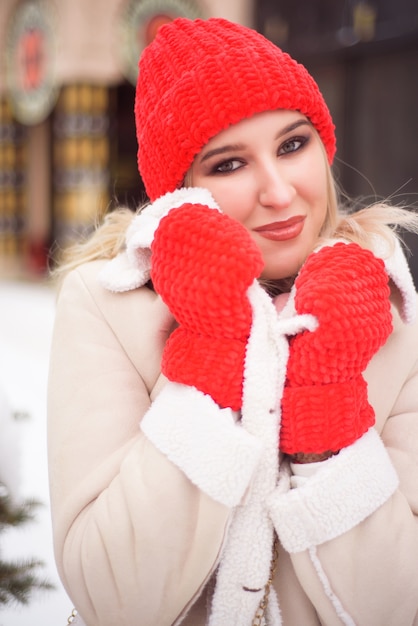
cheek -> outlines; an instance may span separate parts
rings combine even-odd
[[[254,206],[250,190],[241,184],[226,184],[226,180],[213,185],[209,188],[215,200],[225,214],[241,223],[245,225],[251,214],[252,208]]]
[[[311,216],[315,222],[322,224],[325,220],[327,211],[328,201],[328,192],[327,173],[325,165],[322,165],[320,160],[317,160],[316,164],[307,170],[300,192],[304,197],[310,207],[312,215]]]

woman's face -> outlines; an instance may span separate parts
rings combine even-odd
[[[319,137],[305,116],[295,111],[279,110],[257,114],[234,125],[221,132],[209,141],[195,159],[188,176],[193,186],[207,188],[212,194],[222,211],[245,226],[261,251],[265,263],[262,279],[278,279],[295,275],[314,247],[327,214],[327,165]]]

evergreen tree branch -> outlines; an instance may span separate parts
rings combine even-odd
[[[45,565],[42,561],[35,559],[22,560],[14,562],[5,562],[0,557],[0,607],[16,602],[24,605],[28,604],[34,591],[49,591],[55,588],[53,584],[37,575],[37,570]],[[36,511],[41,505],[37,500],[27,500],[17,505],[13,502],[5,485],[0,482],[0,532],[5,530],[9,527],[16,527],[34,520]]]
[[[35,589],[39,591],[49,591],[54,589],[54,586],[46,580],[39,577],[36,573],[36,569],[43,566],[43,562],[38,560],[33,559],[31,560],[21,561],[14,563],[6,563],[0,560],[0,605],[7,605],[16,602],[24,605],[28,604],[32,594]]]

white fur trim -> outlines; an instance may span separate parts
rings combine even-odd
[[[245,361],[242,418],[242,424],[246,431],[260,438],[263,444],[263,451],[251,484],[250,491],[244,504],[238,507],[231,522],[218,573],[209,626],[247,626],[251,624],[262,597],[269,575],[272,555],[273,525],[266,506],[267,497],[276,489],[289,489],[289,479],[281,481],[277,488],[279,455],[278,446],[278,436],[280,424],[280,401],[285,380],[288,355],[288,336],[306,329],[314,330],[318,324],[316,318],[310,315],[297,316],[292,295],[278,317],[272,300],[255,280],[247,292],[253,310],[253,320]],[[270,594],[269,625],[278,626],[282,623],[275,591],[271,589]],[[260,591],[245,591],[245,587]]]
[[[266,509],[265,502],[267,496],[275,487],[278,475],[278,456],[279,401],[284,383],[288,351],[287,338],[278,331],[277,315],[272,301],[256,281],[247,291],[253,312],[253,322],[245,361],[242,419],[242,424],[246,431],[257,435],[263,443],[263,451],[254,475],[249,493],[244,504],[238,507],[233,516],[219,567],[209,622],[209,626],[250,626],[262,597],[269,576],[273,541],[273,526]],[[280,614],[273,589],[271,589],[272,608],[269,617],[269,624],[276,626],[281,624]]]
[[[300,552],[337,537],[353,528],[378,509],[394,492],[398,486],[398,478],[389,457],[377,432],[372,428],[356,442],[325,462],[320,470],[306,480],[305,484],[286,493],[276,492],[271,495],[268,503],[272,519],[283,546],[290,553]]]
[[[215,500],[229,507],[236,505],[241,501],[251,479],[261,452],[261,444],[257,439],[245,431],[240,424],[235,421],[233,411],[229,409],[221,409],[210,396],[202,393],[195,388],[173,382],[169,382],[154,401],[142,420],[140,427],[153,444],[188,476],[193,483]]]
[[[393,254],[384,260],[387,273],[399,290],[402,297],[402,307],[400,313],[401,317],[404,322],[409,324],[414,322],[417,314],[416,291],[410,269],[399,240],[395,238],[395,250]]]
[[[373,251],[375,255],[383,260],[385,264],[386,271],[401,295],[401,302],[400,315],[402,320],[406,323],[413,323],[416,318],[416,291],[409,265],[398,237],[394,234],[391,244],[385,239],[376,235],[373,238]]]
[[[172,209],[180,207],[185,204],[196,204],[205,205],[211,208],[219,210],[219,207],[208,190],[203,188],[181,188],[162,196],[146,207],[135,217],[127,231],[126,240],[128,257],[134,262],[136,253],[139,248],[150,248],[156,231],[161,219],[167,215]]]
[[[151,258],[150,248],[160,221],[165,216],[174,208],[177,208],[187,203],[204,205],[220,211],[219,207],[208,190],[203,188],[192,188],[183,188],[167,193],[148,205],[134,217],[126,232],[126,250],[113,259],[107,262],[101,271],[99,278],[102,285],[110,291],[119,292],[127,291],[140,287],[148,281],[150,276]]]
[[[146,284],[150,277],[150,250],[143,249],[138,255],[135,263],[132,263],[125,251],[119,254],[103,266],[99,274],[99,280],[102,286],[110,291],[117,292],[122,292],[129,291]]]

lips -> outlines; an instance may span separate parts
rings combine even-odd
[[[283,241],[295,238],[300,234],[303,229],[305,218],[305,216],[295,216],[286,220],[282,220],[271,223],[252,229],[262,237],[268,239],[275,241]]]

